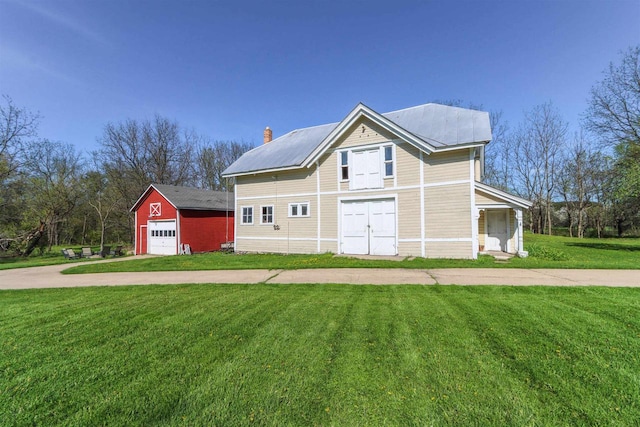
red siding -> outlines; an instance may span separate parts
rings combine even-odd
[[[163,220],[176,219],[177,215],[176,210],[167,200],[154,189],[151,189],[148,193],[147,197],[141,202],[137,211],[136,236],[136,243],[135,254],[143,254],[147,253],[147,230],[146,225],[149,220]],[[161,215],[151,217],[151,203],[160,203],[160,211]]]
[[[223,211],[211,211],[181,210],[179,220],[177,224],[181,230],[177,230],[178,244],[189,244],[192,252],[202,252],[220,250],[220,244],[234,240],[234,214],[232,210],[228,214]],[[177,215],[176,209],[152,187],[146,197],[141,201],[137,210],[136,233],[136,254],[147,254],[147,221],[152,220],[165,220],[176,219]],[[151,217],[151,203],[161,203],[161,215]]]
[[[234,217],[233,212],[229,211],[228,219],[225,211],[206,211],[180,210],[180,226],[181,230],[180,237],[181,243],[190,245],[192,252],[202,252],[220,250],[220,244],[229,241],[233,241],[234,223]]]

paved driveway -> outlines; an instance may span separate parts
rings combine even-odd
[[[246,283],[250,284],[267,283],[277,284],[312,283],[374,284],[453,285],[513,285],[518,286],[537,285],[560,286],[596,286],[640,287],[640,270],[572,270],[550,269],[439,269],[422,270],[410,269],[318,269],[296,270],[237,270],[119,273],[84,274],[80,275],[64,275],[59,272],[71,266],[68,264],[53,266],[0,270],[0,289],[58,288],[63,287],[199,283]]]

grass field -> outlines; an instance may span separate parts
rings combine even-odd
[[[0,303],[0,425],[343,425],[519,425],[637,425],[640,413],[640,289],[618,288],[460,287],[305,285],[185,285],[2,291]]]
[[[311,255],[237,254],[215,253],[173,257],[160,257],[148,259],[134,259],[124,262],[75,266],[64,273],[85,273],[135,271],[213,270],[220,269],[290,269],[313,268],[340,268],[344,267],[359,268],[474,268],[482,267],[511,268],[567,268],[640,269],[640,239],[585,239],[527,234],[525,238],[525,248],[531,252],[528,258],[513,258],[507,263],[496,263],[491,256],[481,256],[476,260],[431,259],[418,258],[399,261],[377,260],[366,260],[344,257],[335,257],[331,254]]]

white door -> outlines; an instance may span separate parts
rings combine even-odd
[[[378,188],[382,187],[381,162],[379,149],[370,150],[356,151],[352,152],[353,174],[353,179],[350,180],[350,189],[354,190],[355,189]]]
[[[346,202],[342,203],[342,253],[351,254],[396,255],[396,216],[394,199],[384,199],[367,201]]]
[[[176,223],[175,219],[168,221],[148,221],[148,254],[167,255],[177,255]]]
[[[507,251],[507,227],[506,212],[502,210],[487,210],[487,235],[485,245],[485,250],[502,251]]]
[[[368,241],[368,209],[367,202],[350,202],[342,204],[342,249],[343,253],[354,254],[369,254]]]
[[[395,204],[394,200],[376,200],[369,202],[370,247],[370,254],[375,255],[396,255],[396,249],[395,245],[396,241],[395,218]]]

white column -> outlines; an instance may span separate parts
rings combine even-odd
[[[516,209],[516,215],[517,229],[518,237],[517,252],[520,252],[524,250],[523,241],[523,227],[522,210],[520,209]]]

